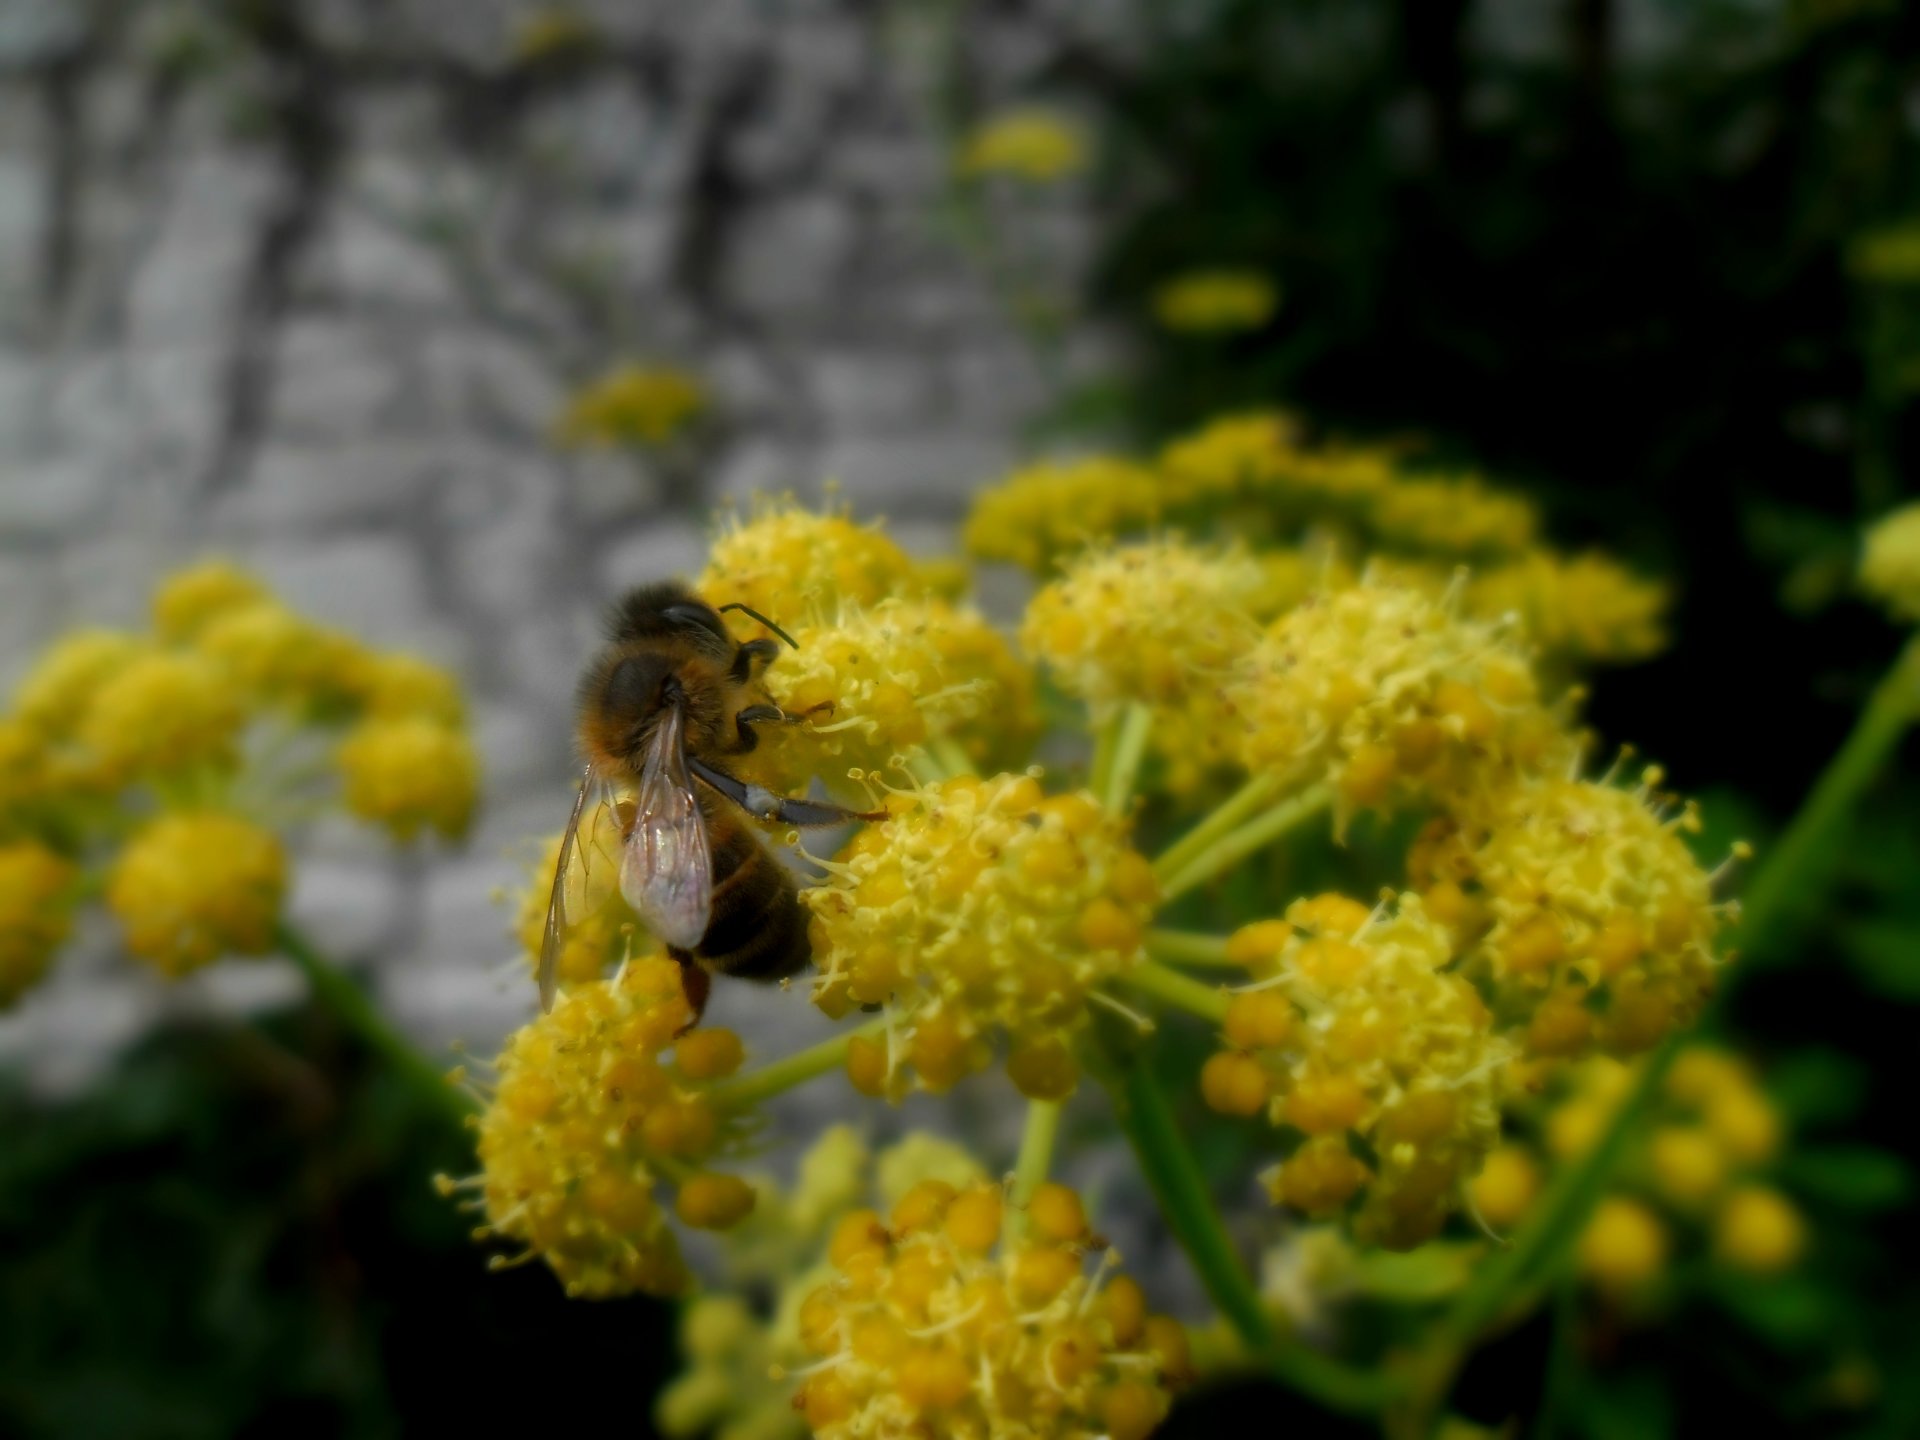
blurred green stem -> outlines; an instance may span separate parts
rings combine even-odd
[[[1317,817],[1329,807],[1333,796],[1330,788],[1321,783],[1301,792],[1276,807],[1210,841],[1176,872],[1170,873],[1156,866],[1161,882],[1163,901],[1170,901],[1208,881],[1246,857],[1266,847],[1291,830]]]
[[[1425,1434],[1462,1362],[1488,1327],[1503,1318],[1527,1288],[1547,1282],[1578,1236],[1626,1144],[1635,1121],[1658,1088],[1686,1037],[1676,1032],[1644,1060],[1604,1131],[1573,1165],[1557,1174],[1534,1213],[1508,1246],[1481,1266],[1434,1328],[1415,1368],[1415,1434]],[[1878,775],[1920,709],[1920,636],[1914,637],[1873,693],[1855,726],[1813,786],[1790,824],[1757,868],[1737,922],[1736,937],[1769,933],[1788,912],[1810,906],[1827,871],[1825,861],[1840,843],[1857,804]],[[1740,973],[1737,965],[1726,972],[1710,1005],[1720,1006]]]
[[[1229,996],[1219,985],[1202,982],[1150,960],[1143,960],[1117,975],[1118,980],[1132,988],[1189,1012],[1216,1025],[1224,1022]]]
[[[1237,967],[1228,956],[1228,938],[1207,934],[1161,929],[1147,931],[1145,943],[1149,955],[1155,960],[1166,964],[1208,967]]]
[[[715,1103],[726,1108],[745,1108],[832,1071],[843,1065],[852,1042],[857,1038],[870,1038],[884,1033],[889,1020],[882,1016],[716,1086],[711,1094]]]
[[[1119,719],[1104,787],[1099,797],[1107,810],[1115,814],[1124,814],[1129,806],[1152,726],[1153,712],[1138,702],[1129,702]]]
[[[1149,1053],[1138,1049],[1127,1057],[1111,1056],[1113,1071],[1104,1077],[1120,1125],[1129,1140],[1164,1217],[1214,1303],[1252,1353],[1277,1380],[1328,1409],[1352,1415],[1375,1415],[1384,1409],[1397,1392],[1396,1376],[1356,1369],[1277,1335],[1217,1210],[1199,1168],[1152,1073]]]
[[[360,985],[319,954],[306,938],[288,922],[282,921],[276,928],[276,944],[306,975],[315,999],[403,1078],[434,1109],[462,1127],[474,1113],[474,1106],[464,1092],[382,1016]]]
[[[1169,846],[1154,862],[1155,875],[1163,880],[1177,873],[1202,852],[1210,843],[1229,832],[1260,810],[1280,789],[1279,778],[1271,772],[1264,772],[1249,781],[1178,840]]]
[[[1035,1192],[1047,1179],[1060,1124],[1062,1108],[1061,1101],[1029,1100],[1023,1133],[1009,1196],[1011,1213],[1008,1227],[1016,1237],[1025,1232],[1025,1212]]]

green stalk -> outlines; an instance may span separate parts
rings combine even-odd
[[[1210,842],[1177,872],[1161,875],[1162,902],[1172,900],[1202,884],[1326,810],[1332,801],[1332,790],[1322,783],[1301,792],[1269,811]]]
[[[853,1029],[835,1035],[810,1047],[715,1086],[710,1095],[714,1102],[724,1108],[746,1108],[841,1067],[855,1038],[867,1038],[884,1033],[888,1020],[883,1016]]]
[[[1205,983],[1149,960],[1142,960],[1115,977],[1130,987],[1218,1025],[1224,1021],[1229,997],[1220,986]]]
[[[1169,846],[1154,862],[1155,876],[1163,880],[1181,870],[1215,840],[1229,832],[1260,810],[1280,789],[1280,778],[1272,772],[1264,772],[1250,780],[1179,839]]]
[[[1010,1213],[1009,1230],[1016,1238],[1025,1231],[1026,1210],[1035,1192],[1047,1179],[1061,1120],[1062,1106],[1061,1101],[1029,1100],[1024,1129],[1009,1196]]]
[[[1203,967],[1238,967],[1228,957],[1228,941],[1226,937],[1164,929],[1155,929],[1147,932],[1144,943],[1148,953],[1154,960],[1167,964]]]
[[[1392,1400],[1398,1384],[1388,1375],[1354,1369],[1332,1358],[1278,1338],[1209,1193],[1205,1181],[1153,1076],[1146,1054],[1136,1054],[1106,1081],[1119,1124],[1129,1140],[1162,1213],[1213,1302],[1249,1349],[1279,1381],[1328,1409],[1352,1415],[1376,1415]]]
[[[1129,702],[1121,715],[1103,791],[1099,793],[1105,809],[1116,814],[1124,814],[1131,799],[1152,726],[1152,712],[1139,702]]]
[[[282,921],[276,928],[276,944],[305,973],[315,998],[422,1096],[435,1109],[462,1127],[475,1114],[473,1104],[461,1090],[383,1017],[362,988],[325,958],[289,923]]]
[[[1090,760],[1087,787],[1097,797],[1104,797],[1108,791],[1117,752],[1121,727],[1124,723],[1126,711],[1122,711],[1098,727],[1094,735],[1094,746]]]
[[[1765,853],[1742,899],[1739,931],[1748,937],[1770,936],[1779,923],[1808,908],[1827,870],[1825,858],[1838,853],[1857,803],[1885,765],[1920,710],[1920,636],[1914,636],[1867,701],[1858,721],[1811,789],[1791,823]]]

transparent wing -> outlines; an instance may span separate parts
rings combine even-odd
[[[566,889],[580,822],[597,773],[590,764],[584,771],[579,791],[561,840],[550,894],[537,979],[543,1010],[550,1010],[554,999],[557,960],[568,924],[566,912]]]
[[[665,706],[648,743],[641,769],[634,825],[625,847],[621,875],[621,891],[649,929],[669,946],[690,950],[698,946],[709,925],[712,893],[711,856],[706,824],[697,802],[683,747],[683,718],[677,706]]]

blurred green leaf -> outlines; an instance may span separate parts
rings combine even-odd
[[[1703,1289],[1723,1308],[1751,1330],[1784,1350],[1813,1349],[1830,1336],[1843,1298],[1807,1272],[1794,1272],[1772,1277],[1749,1276],[1716,1268],[1710,1272]]]
[[[1841,1208],[1868,1211],[1892,1209],[1906,1204],[1912,1193],[1912,1173],[1907,1163],[1893,1153],[1870,1146],[1795,1147],[1783,1160],[1779,1174],[1787,1187],[1810,1198]]]
[[[1866,1097],[1871,1080],[1864,1065],[1842,1052],[1823,1047],[1804,1047],[1770,1061],[1765,1070],[1766,1090],[1797,1130],[1836,1124],[1855,1116]]]
[[[1603,1381],[1588,1380],[1568,1408],[1593,1440],[1658,1440],[1672,1433],[1671,1401],[1659,1378],[1643,1371],[1624,1375],[1607,1375]]]
[[[1886,997],[1910,1003],[1920,1001],[1920,920],[1889,917],[1869,917],[1848,922],[1838,931],[1842,949],[1865,985]]]

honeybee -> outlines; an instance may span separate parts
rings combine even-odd
[[[770,703],[757,682],[761,671],[780,651],[772,638],[734,639],[721,612],[740,609],[792,645],[787,633],[745,605],[710,606],[681,584],[668,582],[637,588],[619,601],[611,617],[609,642],[588,667],[578,691],[578,739],[587,762],[560,848],[544,931],[538,982],[543,1009],[552,1007],[557,959],[567,927],[566,890],[583,814],[596,791],[606,804],[619,787],[631,786],[634,798],[613,803],[621,837],[620,889],[625,899],[678,962],[695,1021],[702,1015],[714,973],[770,982],[796,974],[811,961],[807,922],[793,878],[745,824],[742,815],[804,828],[885,815],[782,796],[730,774],[723,761],[756,748],[759,725],[806,721],[814,712],[792,716]]]

